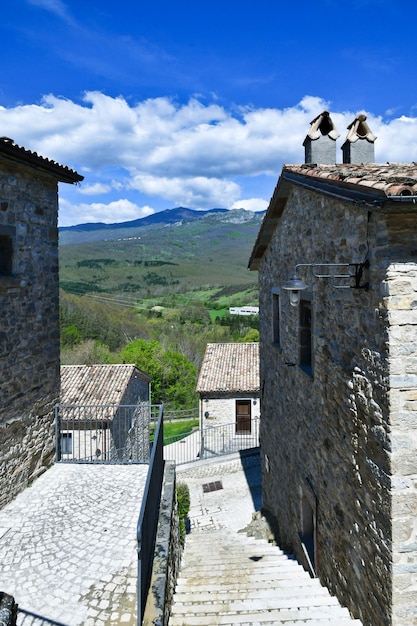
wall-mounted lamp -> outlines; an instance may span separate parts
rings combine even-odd
[[[304,264],[297,264],[295,268],[295,272],[292,278],[291,278],[282,285],[282,289],[290,292],[290,304],[295,307],[299,304],[300,298],[300,292],[308,288],[307,284],[297,276],[297,272],[300,267],[308,267],[312,269],[313,276],[317,278],[329,278],[333,287],[337,289],[349,289],[353,288],[360,289],[369,289],[368,283],[362,284],[362,279],[363,269],[369,267],[369,261],[362,263],[326,263]],[[354,284],[343,284],[344,279],[354,279]],[[322,268],[328,268],[327,272],[323,273]]]

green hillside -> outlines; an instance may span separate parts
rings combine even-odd
[[[60,242],[60,286],[66,292],[81,295],[85,294],[97,297],[109,296],[113,299],[129,301],[156,299],[155,304],[173,295],[199,301],[216,300],[229,294],[233,304],[257,303],[257,274],[247,270],[247,264],[261,221],[261,215],[241,210],[217,214],[208,214],[200,218],[185,220],[175,224],[147,226],[143,228],[124,228],[116,233],[117,238],[109,239],[110,232],[103,231],[101,240],[97,240],[97,231],[90,235],[92,240],[73,244],[64,242],[70,239],[64,236]],[[232,296],[242,291],[247,292],[242,302]],[[228,304],[230,298],[226,298],[224,304]]]

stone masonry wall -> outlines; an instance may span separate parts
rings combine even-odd
[[[394,626],[403,626],[416,623],[417,607],[417,418],[417,262],[401,263],[393,261],[388,268],[385,286],[385,295],[386,311],[390,325],[390,386],[392,445],[392,474],[393,560],[393,613],[392,622]],[[405,241],[417,250],[416,237],[412,234],[416,229],[416,222],[411,215],[396,219],[395,229],[396,235],[401,230]]]
[[[59,397],[59,314],[57,220],[57,181],[41,174],[34,174],[24,168],[4,166],[0,162],[0,234],[11,236],[13,250],[12,275],[0,275],[0,508],[9,501],[53,461],[54,439],[53,408]]]
[[[308,567],[299,534],[313,538],[315,565],[320,579],[367,626],[387,626],[390,622],[392,591],[390,425],[388,386],[388,334],[385,322],[385,305],[380,286],[384,282],[389,261],[380,252],[389,241],[384,217],[358,206],[327,198],[315,192],[294,188],[259,271],[262,405],[261,438],[264,507],[274,515],[278,522],[282,546],[292,551]],[[362,262],[368,256],[370,265],[363,278],[370,281],[370,290],[334,289],[328,279],[313,278],[310,268],[300,269],[299,275],[311,286],[305,297],[312,300],[312,372],[300,367],[299,344],[299,309],[290,306],[288,292],[280,291],[280,344],[274,343],[272,292],[280,289],[299,263]]]

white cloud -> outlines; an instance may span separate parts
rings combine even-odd
[[[261,198],[249,198],[245,199],[239,200],[233,203],[230,209],[243,209],[255,212],[263,211],[267,209],[269,203],[265,199]]]
[[[196,209],[206,209],[216,207],[227,207],[240,194],[240,187],[234,182],[229,180],[213,179],[201,176],[192,178],[182,178],[176,177],[170,178],[139,174],[132,179],[131,187],[138,190],[142,193],[151,196],[158,196],[170,201],[177,206],[180,205]]]
[[[111,215],[110,202],[130,202],[135,211],[141,211],[139,206],[161,202],[198,208],[227,207],[256,204],[259,190],[253,192],[251,182],[260,177],[278,177],[282,164],[302,162],[304,158],[303,142],[313,118],[325,109],[329,110],[341,136],[337,145],[337,160],[341,161],[341,147],[347,132],[346,128],[358,112],[333,111],[330,103],[318,97],[306,95],[299,103],[285,109],[244,107],[227,109],[216,102],[204,104],[195,97],[182,104],[165,97],[149,99],[133,104],[121,96],[111,97],[99,92],[88,92],[81,103],[49,95],[40,103],[9,108],[0,107],[0,125],[19,144],[75,169],[86,176],[78,191],[71,192],[71,205],[77,205],[76,216],[88,215],[93,219],[113,219],[119,221],[136,217],[125,204],[125,213]],[[384,119],[366,112],[371,129],[377,137],[375,151],[376,161],[417,161],[417,117],[401,117]],[[74,193],[90,197],[95,202],[90,205],[74,201]],[[109,204],[100,204],[99,195],[108,192]],[[68,222],[75,217],[63,210],[60,217]],[[268,201],[273,191],[273,185],[265,191],[264,203]],[[43,0],[43,4],[59,7],[61,3]],[[60,187],[61,197],[66,197],[65,185]]]
[[[96,222],[111,223],[130,221],[148,216],[154,213],[154,209],[148,206],[139,206],[125,199],[114,201],[107,204],[97,202],[89,204],[83,203],[75,205],[62,198],[60,198],[59,205],[60,212],[64,211],[66,217],[60,220],[60,226],[66,226],[76,224]]]
[[[80,186],[79,192],[83,195],[96,195],[105,194],[109,192],[112,188],[112,186],[108,184],[104,184],[99,182],[93,184],[84,186]]]

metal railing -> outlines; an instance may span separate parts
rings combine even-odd
[[[56,460],[60,462],[106,463],[148,463],[150,450],[150,423],[152,419],[152,408],[148,402],[140,402],[135,405],[56,405],[55,410],[56,444]]]
[[[213,457],[225,455],[257,447],[259,446],[259,417],[251,420],[249,429],[242,431],[237,430],[236,426],[236,422],[224,424],[206,426],[186,436],[181,435],[169,438],[165,438],[164,455],[164,460],[173,460],[179,465]]]
[[[182,421],[194,419],[199,419],[199,408],[197,407],[193,409],[173,410],[164,410],[164,423],[175,421]]]
[[[154,556],[155,542],[158,522],[160,502],[164,470],[163,447],[163,410],[162,405],[159,410],[159,414],[154,433],[154,438],[150,457],[149,468],[137,528],[138,577],[138,626],[141,626],[151,579]]]

